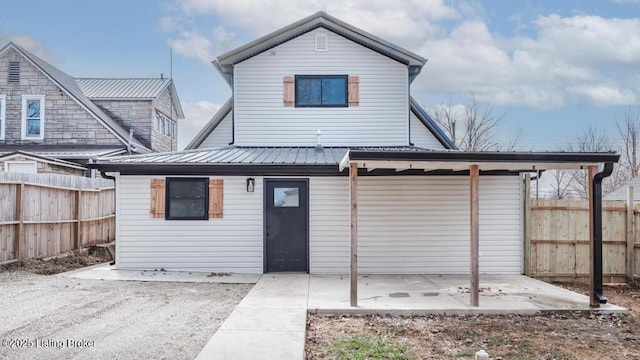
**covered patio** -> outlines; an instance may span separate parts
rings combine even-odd
[[[607,300],[602,291],[602,180],[612,174],[613,164],[619,160],[619,155],[612,152],[587,153],[583,152],[481,152],[439,151],[411,147],[402,149],[366,148],[349,150],[339,164],[340,172],[348,169],[349,179],[350,227],[350,249],[349,304],[351,308],[361,307],[363,299],[370,299],[358,292],[364,289],[359,283],[363,280],[358,275],[358,176],[376,171],[395,172],[395,174],[469,174],[469,209],[470,215],[469,264],[470,274],[465,284],[458,284],[457,288],[467,289],[464,296],[469,298],[469,306],[475,308],[480,306],[480,295],[488,285],[481,282],[479,264],[480,214],[479,197],[479,179],[481,175],[504,174],[518,175],[522,173],[536,172],[552,169],[586,169],[589,189],[591,262],[590,275],[590,296],[583,301],[593,308],[606,304]],[[457,299],[460,295],[441,288],[439,291],[427,291],[426,293],[446,294]],[[380,299],[385,290],[372,293],[372,298]],[[381,282],[393,287],[393,282]],[[456,276],[458,283],[461,278]]]

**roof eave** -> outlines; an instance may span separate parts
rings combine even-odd
[[[257,39],[219,56],[215,59],[224,73],[232,73],[233,65],[252,57],[319,27],[323,27],[344,37],[407,65],[420,68],[426,63],[426,59],[410,51],[388,42],[331,16],[321,11]]]

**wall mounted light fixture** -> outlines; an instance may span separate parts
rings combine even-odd
[[[251,177],[246,179],[246,191],[249,192],[254,192],[255,188],[255,179]]]

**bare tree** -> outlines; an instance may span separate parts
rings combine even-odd
[[[496,140],[495,133],[505,115],[504,113],[496,115],[491,107],[483,107],[473,97],[468,103],[464,104],[456,105],[453,98],[450,98],[447,103],[435,107],[433,114],[433,118],[450,137],[458,149],[468,151],[511,150],[516,146],[520,139],[520,133],[517,133],[513,136],[505,143],[501,143]]]
[[[638,175],[640,168],[640,114],[631,108],[625,109],[625,111],[621,120],[617,121],[617,126],[619,135],[622,142],[621,146],[622,158],[621,164],[626,173],[626,177],[630,179]]]
[[[551,196],[556,199],[562,199],[569,198],[572,193],[572,188],[575,172],[564,170],[550,170],[546,173],[550,173],[551,178],[549,185],[552,191]]]
[[[614,148],[608,136],[603,132],[593,126],[589,126],[585,131],[577,135],[575,144],[569,146],[569,151],[588,152],[603,152],[610,151]],[[572,189],[582,198],[588,198],[589,192],[587,174],[586,170],[574,170],[572,173]],[[605,194],[611,192],[624,183],[627,179],[623,172],[618,164],[616,164],[612,175],[603,181],[603,191]]]

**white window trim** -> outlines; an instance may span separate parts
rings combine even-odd
[[[22,125],[21,136],[22,140],[44,140],[45,120],[45,95],[22,95]],[[40,100],[40,122],[41,120],[40,129],[40,135],[37,137],[32,137],[26,136],[27,128],[27,100]]]
[[[6,95],[0,95],[0,140],[4,140],[5,139],[6,117]]]
[[[172,119],[165,115],[161,112],[155,109],[154,113],[155,121],[154,130],[158,133],[171,139],[174,139],[176,134],[175,128],[177,123]]]
[[[33,173],[37,173],[37,163],[34,161],[11,161],[7,160],[9,161],[5,161],[4,166],[4,172],[10,172],[9,169],[9,165],[12,164],[29,164],[33,165],[33,169],[34,169]]]

